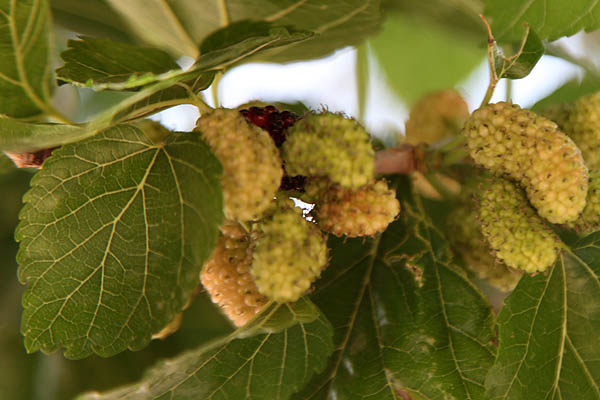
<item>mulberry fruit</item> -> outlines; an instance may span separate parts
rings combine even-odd
[[[400,211],[400,204],[396,197],[395,190],[389,188],[385,180],[381,180],[355,189],[347,189],[335,184],[330,185],[323,193],[317,202],[316,211],[316,217],[319,227],[324,230],[339,236],[345,235],[350,237],[369,236],[385,231],[389,224],[393,221]]]
[[[596,170],[597,171],[590,171],[590,177],[588,193],[585,207],[578,219],[571,223],[567,224],[568,227],[573,229],[582,234],[589,234],[594,232],[600,228],[600,171]]]
[[[488,244],[482,235],[481,228],[478,219],[478,211],[473,207],[472,200],[466,204],[462,204],[458,207],[449,215],[447,224],[448,238],[453,248],[464,260],[467,266],[478,278],[486,280],[493,286],[504,291],[510,291],[516,286],[522,275],[522,271],[513,269],[508,267],[494,256]]]
[[[581,150],[583,157],[588,168],[592,170],[600,170],[600,92],[594,94],[582,97],[574,104],[568,115],[568,119],[564,124],[564,130],[573,140]]]
[[[230,320],[238,327],[246,324],[268,302],[267,298],[259,293],[250,273],[252,255],[248,236],[240,237],[234,233],[235,238],[224,235],[220,236],[213,254],[205,264],[201,272],[201,281],[214,303],[218,304]]]
[[[253,259],[251,272],[260,293],[277,302],[294,302],[307,291],[314,280],[319,277],[322,270],[327,265],[327,247],[325,239],[317,226],[302,217],[302,210],[294,207],[291,200],[284,201],[278,200],[275,207],[266,214],[263,220],[256,224],[253,229],[254,244]]]
[[[528,202],[522,190],[515,184],[503,178],[496,178],[484,183],[480,197],[479,218],[483,235],[498,258],[511,268],[521,269],[529,273],[543,271],[553,264],[557,256],[559,240],[554,233],[535,212]]]
[[[329,113],[323,113],[306,116],[289,129],[287,138],[282,147],[282,153],[285,163],[285,170],[291,176],[299,175],[328,177],[332,181],[346,188],[357,188],[370,182],[374,176],[374,151],[371,145],[368,133],[354,120],[345,118],[341,115]]]
[[[458,135],[465,122],[469,117],[468,105],[458,92],[454,90],[446,90],[431,93],[423,97],[412,109],[405,125],[406,131],[406,136],[405,141],[410,144],[417,145],[421,143],[432,144],[449,137]]]
[[[266,131],[249,124],[236,110],[222,109],[217,109],[198,120],[196,128],[222,163],[224,170],[222,181],[225,203],[225,218],[241,221],[248,221],[258,219],[264,210],[268,207],[280,185],[283,174],[282,163],[278,150]]]
[[[518,105],[503,102],[485,106],[474,112],[465,126],[464,130],[473,160],[495,173],[505,174],[517,181],[525,188],[527,196],[540,215],[551,222],[559,224],[575,220],[584,208],[588,185],[588,175],[581,153],[573,141],[559,130],[555,123],[530,111],[521,109]]]

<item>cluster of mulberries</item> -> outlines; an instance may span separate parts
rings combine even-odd
[[[374,235],[384,231],[399,213],[400,207],[395,191],[383,180],[374,180],[374,152],[369,135],[358,123],[339,114],[322,113],[305,115],[301,118],[286,111],[280,112],[273,106],[244,108],[240,111],[219,109],[200,117],[196,128],[222,163],[224,171],[222,180],[227,221],[221,228],[222,233],[212,258],[203,266],[201,281],[214,300],[237,326],[243,325],[269,300],[280,302],[293,302],[305,293],[327,265],[327,233],[352,237]],[[301,209],[294,206],[291,196],[308,199],[316,205],[310,218],[305,218]]]

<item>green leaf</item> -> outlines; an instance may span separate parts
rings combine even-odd
[[[162,143],[152,143],[141,130],[130,126],[118,126],[89,139],[65,146],[53,153],[33,179],[31,188],[24,198],[25,205],[20,215],[21,221],[14,236],[21,243],[18,256],[20,280],[28,285],[23,300],[22,330],[27,351],[41,350],[49,352],[63,345],[67,358],[83,358],[94,352],[103,356],[110,356],[126,349],[139,349],[147,345],[152,334],[158,332],[181,310],[198,281],[199,268],[211,253],[222,219],[221,166],[206,145],[194,133],[173,133]]]
[[[15,165],[11,159],[3,153],[0,153],[0,175],[4,175],[15,171],[16,169]]]
[[[61,57],[66,62],[64,66],[56,70],[57,78],[61,83],[70,83],[87,87],[97,87],[104,83],[125,83],[125,89],[131,83],[132,87],[142,86],[146,76],[151,76],[172,70],[179,70],[177,63],[166,53],[161,50],[152,48],[145,48],[130,44],[118,42],[109,39],[86,37],[82,37],[78,40],[69,40],[67,44],[69,49],[61,53]]]
[[[524,278],[507,300],[499,316],[499,346],[497,358],[486,379],[487,399],[497,399],[550,398],[555,399],[600,399],[600,339],[597,334],[600,324],[600,282],[598,278],[600,254],[598,246],[600,239],[599,235],[592,235],[581,243],[573,252],[565,250],[549,274]]]
[[[320,0],[283,0],[279,1],[261,0],[251,1],[231,0],[198,2],[194,0],[181,0],[171,3],[155,0],[108,0],[112,7],[130,22],[132,29],[147,43],[178,55],[186,55],[193,58],[199,56],[199,44],[213,32],[236,22],[246,20],[259,20],[274,24],[293,27],[298,30],[306,30],[318,33],[313,39],[270,51],[259,56],[260,60],[281,62],[326,56],[336,49],[358,43],[375,32],[383,20],[379,0],[354,0],[332,3],[325,3]]]
[[[55,124],[36,124],[23,122],[10,118],[0,116],[0,149],[15,152],[25,152],[58,146],[62,144],[78,140],[86,137],[86,131],[83,127],[71,125]]]
[[[297,30],[292,27],[287,26],[285,27],[276,25],[272,23],[261,21],[242,20],[229,25],[212,33],[203,40],[200,46],[201,53],[204,54],[231,46],[249,39],[259,37],[268,37],[276,35],[280,31],[285,35],[290,33],[290,44],[295,40],[292,34],[299,34],[306,35],[306,38],[313,35],[309,31],[303,30]],[[277,46],[285,45],[285,42],[278,42]],[[266,49],[272,46],[267,46]]]
[[[581,80],[576,78],[569,81],[560,87],[556,89],[553,93],[537,102],[532,108],[535,111],[541,110],[550,106],[563,103],[567,104],[576,102],[580,97],[594,93],[600,90],[600,77],[595,75],[587,74]]]
[[[384,234],[372,240],[330,238],[331,262],[311,297],[333,324],[335,351],[326,370],[315,378],[296,398],[304,399],[356,398],[401,399],[398,389],[410,392],[416,398],[472,399],[482,398],[485,375],[493,360],[493,349],[490,343],[493,337],[491,309],[481,294],[468,280],[461,270],[449,264],[448,246],[444,238],[433,227],[421,207],[404,197],[401,219],[390,226]],[[396,190],[407,195],[410,191],[408,184],[402,184]]]
[[[305,40],[313,34],[307,31],[289,31],[284,28],[269,29],[264,35],[257,35],[245,38],[238,42],[227,43],[222,47],[217,48],[199,57],[191,68],[186,70],[176,69],[156,74],[149,71],[140,76],[123,72],[123,76],[108,80],[85,82],[85,86],[92,87],[97,90],[124,90],[138,88],[156,83],[166,82],[172,85],[182,81],[193,81],[203,74],[224,69],[254,54],[269,48],[273,48],[297,41]],[[110,46],[107,45],[104,50],[109,51]]]
[[[544,53],[544,47],[542,42],[533,30],[527,29],[526,33],[520,44],[513,44],[512,48],[517,49],[514,55],[507,57],[501,49],[494,42],[494,56],[495,68],[499,79],[503,78],[514,79],[520,79],[526,77],[535,66]]]
[[[294,304],[277,304],[264,311],[249,327],[242,328],[230,336],[157,365],[149,371],[141,382],[103,394],[92,393],[84,395],[80,399],[113,400],[129,398],[152,399],[174,398],[181,399],[214,399],[219,398],[244,399],[287,399],[307,382],[313,374],[323,369],[333,349],[331,325],[313,304],[304,297]]]
[[[49,102],[50,94],[49,84],[51,71],[49,60],[49,12],[46,0],[0,0],[0,91],[2,98],[0,105],[0,114],[16,117],[25,117],[37,114],[46,107]]]
[[[393,13],[388,16],[380,33],[369,40],[370,46],[390,85],[399,96],[408,103],[412,104],[425,94],[431,91],[451,88],[467,77],[473,69],[483,61],[486,55],[485,49],[479,46],[482,37],[470,38],[426,20],[415,19],[403,14]]]
[[[484,0],[485,6],[484,15],[490,19],[493,32],[495,37],[503,41],[518,41],[524,32],[524,22],[539,34],[540,39],[552,41],[563,36],[570,36],[581,30],[590,31],[600,28],[600,5],[594,0],[573,0],[569,1],[553,0],[531,0],[527,1],[517,0]]]

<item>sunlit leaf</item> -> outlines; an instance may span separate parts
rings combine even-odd
[[[250,2],[237,0],[211,1],[180,0],[176,2],[166,2],[158,0],[108,0],[114,9],[130,22],[132,29],[149,44],[178,55],[184,55],[194,58],[198,56],[201,42],[213,32],[234,23],[245,20],[260,20],[277,25],[315,32],[319,35],[308,41],[287,46],[261,54],[258,58],[265,61],[286,61],[322,57],[341,47],[357,44],[376,31],[383,19],[379,0],[354,0],[332,3],[319,0],[283,0],[279,1],[259,0]]]
[[[52,18],[54,23],[71,31],[90,36],[111,38],[115,40],[129,41],[133,40],[130,30],[122,17],[117,13],[103,0],[87,0],[82,2],[81,0],[50,0]]]
[[[1,0],[0,5],[0,114],[16,117],[24,117],[39,114],[49,102],[50,94],[49,84],[50,78],[49,42],[50,34],[48,16],[48,6],[46,0]]]
[[[198,282],[200,267],[211,253],[222,218],[222,197],[219,180],[221,167],[206,145],[194,133],[173,133],[162,143],[152,143],[138,127],[118,126],[87,140],[64,146],[55,151],[32,180],[32,188],[24,197],[25,205],[20,215],[21,221],[15,235],[20,244],[18,256],[20,280],[28,285],[23,300],[22,330],[27,351],[52,351],[62,346],[69,358],[81,358],[95,352],[106,357],[127,349],[140,349],[180,311]]]
[[[149,371],[141,382],[103,394],[91,393],[80,398],[98,400],[175,398],[180,399],[286,399],[304,385],[311,376],[324,368],[333,348],[331,325],[311,302],[303,298],[296,303],[273,305],[248,327],[240,329],[228,337],[160,364]]]

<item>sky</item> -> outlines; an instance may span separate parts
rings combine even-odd
[[[338,51],[326,58],[312,61],[291,63],[287,65],[250,63],[234,68],[225,74],[219,84],[219,97],[222,106],[232,108],[253,100],[294,102],[299,101],[314,109],[326,107],[331,111],[340,111],[355,118],[358,113],[358,104],[355,73],[356,50],[349,47]],[[380,137],[404,130],[404,123],[408,116],[408,110],[400,97],[391,91],[386,82],[386,77],[374,58],[370,57],[370,77],[364,123],[369,131]],[[556,57],[543,56],[531,73],[526,78],[512,81],[512,98],[514,103],[528,107],[549,94],[563,83],[582,74],[582,69]],[[486,59],[462,82],[456,88],[463,94],[471,110],[475,109],[484,96],[488,82],[488,67]],[[162,112],[154,117],[170,129],[184,131],[192,130],[199,113],[193,106],[178,106]],[[580,50],[582,41],[581,34],[558,42],[576,52]],[[506,93],[506,80],[502,80],[496,88],[492,102],[504,100]],[[207,90],[205,99],[213,106],[211,93]]]

